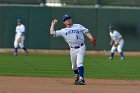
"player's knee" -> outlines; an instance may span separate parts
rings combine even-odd
[[[115,51],[116,50],[111,50],[111,53],[114,53]]]
[[[18,46],[18,44],[14,44],[14,48],[17,48]]]
[[[24,46],[20,44],[19,43],[20,48],[24,48]]]
[[[115,52],[116,48],[112,48],[111,51],[112,53]]]
[[[118,49],[118,52],[121,53],[123,51],[120,49]]]
[[[83,66],[83,63],[81,62],[76,65],[79,67]]]
[[[118,47],[118,49],[117,49],[119,53],[122,52],[122,48]]]
[[[75,70],[77,70],[77,66],[76,65],[72,65],[72,69]]]

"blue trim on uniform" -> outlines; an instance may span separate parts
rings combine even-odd
[[[65,34],[68,35],[67,31]]]
[[[16,49],[14,50],[17,55],[18,49],[18,48],[14,48]]]
[[[124,56],[123,52],[120,52],[120,56],[123,57],[124,57]]]
[[[75,74],[76,74],[80,75],[79,74],[78,68],[77,70],[73,70]]]
[[[23,33],[20,35],[24,36],[25,32],[21,32]]]
[[[83,42],[80,46],[70,47],[73,48],[77,49],[84,45],[84,44]]]
[[[28,51],[27,50],[24,46],[23,49],[24,51]]]
[[[110,56],[113,58],[114,56],[114,52],[112,52]]]
[[[84,78],[84,66],[80,66],[82,67],[78,67],[80,77]]]

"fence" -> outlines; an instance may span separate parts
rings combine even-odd
[[[8,6],[10,7],[5,6],[1,6],[0,9],[0,48],[13,48],[14,36],[15,35],[16,19],[20,17],[21,18],[23,19],[23,23],[25,24],[26,28],[26,39],[25,44],[27,48],[36,49],[66,49],[67,45],[62,38],[54,38],[49,35],[49,31],[51,20],[57,18],[58,20],[58,24],[55,29],[59,29],[64,27],[62,20],[62,16],[66,13],[68,13],[72,15],[73,21],[75,23],[79,23],[83,25],[90,30],[91,33],[95,36],[97,40],[97,44],[95,48],[93,49],[97,50],[108,50],[111,48],[108,44],[110,39],[108,31],[108,24],[114,24],[123,36],[125,43],[124,50],[127,50],[140,51],[140,42],[139,44],[140,38],[140,18],[139,20],[140,13],[140,9],[123,9],[101,8],[73,8],[69,7],[65,8],[59,7],[60,8],[48,7],[22,7],[14,6],[16,7]],[[90,46],[90,42],[89,42],[86,37],[86,41],[87,49],[91,50]]]

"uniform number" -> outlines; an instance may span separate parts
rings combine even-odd
[[[78,39],[78,35],[76,35],[77,40]]]

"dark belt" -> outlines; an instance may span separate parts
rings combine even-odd
[[[83,42],[80,46],[70,47],[73,48],[77,49],[84,45],[84,44]]]

